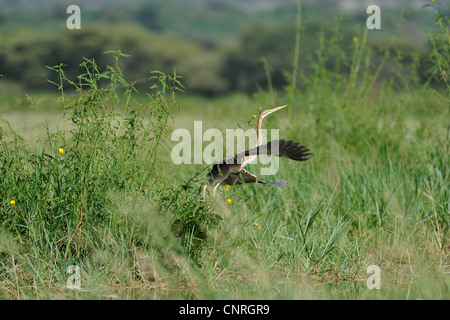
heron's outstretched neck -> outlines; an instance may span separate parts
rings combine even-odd
[[[262,117],[262,112],[261,112],[258,117],[257,126],[257,139],[255,147],[259,147],[257,146],[261,145],[262,141],[261,129],[263,116]]]

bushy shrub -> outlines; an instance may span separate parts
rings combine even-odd
[[[115,66],[101,70],[93,59],[85,59],[81,65],[85,72],[74,82],[66,77],[62,64],[48,68],[57,73],[61,81],[56,84],[61,92],[60,101],[66,112],[65,128],[53,132],[47,129],[46,139],[39,142],[38,151],[32,152],[29,145],[25,144],[21,136],[10,128],[7,122],[2,122],[0,130],[3,134],[0,143],[0,224],[15,235],[33,243],[47,254],[51,251],[80,255],[90,247],[82,239],[95,233],[97,229],[110,223],[114,206],[110,199],[110,192],[146,193],[151,195],[159,192],[157,185],[158,174],[155,170],[155,161],[161,139],[166,134],[168,118],[171,109],[176,107],[175,91],[182,88],[177,76],[169,76],[161,72],[153,72],[150,80],[153,84],[145,102],[138,102],[133,98],[136,91],[133,85],[126,81],[119,66],[119,57],[124,56],[120,51],[109,51],[115,56]],[[67,85],[74,87],[75,94],[67,95],[65,89]]]

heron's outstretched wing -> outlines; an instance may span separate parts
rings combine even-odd
[[[286,187],[288,183],[287,181],[269,182],[252,174],[243,168],[240,172],[236,173],[230,173],[228,177],[221,183],[224,185],[239,185],[247,183],[258,183],[269,184],[278,187]]]
[[[297,161],[304,161],[308,160],[312,158],[312,154],[309,149],[303,146],[298,143],[292,141],[278,140],[272,140],[266,144],[242,152],[244,156],[259,155],[265,154],[266,155],[274,155],[280,157],[285,157]],[[242,156],[240,153],[236,156]]]

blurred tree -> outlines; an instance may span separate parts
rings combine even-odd
[[[50,7],[50,15],[55,18],[59,19],[63,19],[67,18],[68,14],[67,13],[67,9],[68,5],[66,4],[67,5],[60,3],[52,3]]]
[[[239,44],[239,47],[229,50],[226,56],[223,73],[225,78],[229,79],[231,85],[231,89],[235,89],[249,92],[256,90],[258,86],[267,87],[267,79],[261,57],[267,62],[271,69],[271,76],[272,82],[275,88],[279,88],[286,84],[286,80],[284,75],[283,70],[291,70],[293,55],[295,34],[295,30],[289,25],[260,24],[247,29],[242,33]]]
[[[160,9],[158,5],[154,3],[144,3],[137,11],[134,16],[134,19],[140,24],[146,28],[155,31],[160,31],[162,28],[162,24],[160,18]]]
[[[176,69],[177,73],[183,77],[183,83],[190,92],[213,94],[225,92],[228,88],[228,82],[219,74],[222,67],[222,56],[217,52],[207,51],[199,45],[183,41],[173,36],[165,36],[152,33],[136,25],[95,25],[75,31],[64,29],[62,33],[55,36],[49,36],[29,30],[20,30],[10,32],[0,47],[0,74],[11,80],[19,80],[25,87],[34,88],[53,88],[46,80],[58,81],[57,76],[45,67],[52,66],[62,63],[66,65],[64,70],[68,78],[75,80],[80,71],[79,66],[83,61],[83,57],[95,59],[96,63],[102,68],[111,63],[111,57],[102,52],[113,49],[120,49],[124,52],[130,54],[130,57],[121,61],[121,66],[125,76],[130,82],[137,81],[138,85],[149,86],[148,78],[151,70],[157,69],[169,73]]]
[[[115,7],[110,7],[104,10],[102,13],[101,19],[109,23],[121,23],[127,20],[131,14],[130,13],[130,9],[126,8],[122,6],[113,6]]]

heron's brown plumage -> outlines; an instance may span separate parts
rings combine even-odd
[[[256,176],[244,169],[244,167],[259,155],[272,155],[287,158],[296,161],[305,161],[312,158],[312,154],[308,148],[294,141],[278,140],[273,140],[264,145],[261,145],[261,130],[262,120],[265,116],[287,106],[283,106],[275,108],[261,111],[258,118],[257,127],[257,142],[255,147],[238,153],[230,157],[223,159],[221,162],[214,164],[211,170],[208,174],[210,183],[214,185],[213,194],[219,185],[238,185],[248,183],[258,183],[269,184],[278,187],[286,187],[287,181],[270,182]],[[206,184],[203,189],[204,199],[205,201]]]

